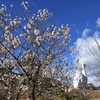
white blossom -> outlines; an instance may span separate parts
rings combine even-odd
[[[26,9],[24,10],[28,10],[28,2],[23,1],[21,5]]]
[[[14,47],[15,48],[17,48],[21,43],[20,39],[19,39],[17,35],[16,37],[14,37],[11,43]]]
[[[39,35],[40,34],[40,30],[39,29],[35,29],[34,32],[35,35]]]
[[[43,40],[42,37],[43,36],[37,36],[35,41],[37,42],[35,43],[38,43],[39,46]]]
[[[19,27],[21,22],[16,20],[15,18],[13,21],[10,21],[10,25],[12,26],[16,26]]]
[[[35,81],[36,80],[37,83],[36,88],[38,89],[37,85],[42,85],[43,79],[42,82],[40,77],[36,78],[36,71],[39,70],[39,75],[49,77],[53,77],[57,79],[61,79],[62,77],[64,80],[63,76],[64,74],[62,70],[65,69],[66,60],[63,57],[63,51],[68,49],[68,41],[70,37],[69,32],[69,28],[68,24],[67,26],[62,25],[61,28],[52,24],[44,24],[44,20],[48,20],[46,19],[53,15],[51,14],[53,13],[49,13],[47,9],[42,10],[38,10],[37,14],[30,15],[30,13],[28,13],[28,2],[23,1],[21,5],[25,8],[24,12],[21,14],[22,13],[15,14],[12,18],[12,13],[9,14],[3,10],[6,10],[6,6],[2,4],[2,8],[0,10],[0,14],[2,15],[0,18],[0,32],[1,30],[0,37],[0,66],[5,67],[7,68],[7,72],[5,71],[3,75],[0,75],[0,79],[6,84],[3,84],[5,92],[6,91],[8,91],[6,96],[7,96],[9,100],[13,98],[12,97],[15,92],[13,94],[12,89],[13,91],[12,87],[17,90],[17,94],[20,90],[26,87],[22,84],[26,81],[31,87],[31,83]],[[21,75],[15,74],[15,72],[21,73]],[[27,92],[26,99],[31,94],[28,94]],[[11,5],[9,6],[12,8],[15,6]],[[21,94],[23,97],[23,91],[21,91]],[[15,84],[12,84],[14,80]],[[35,71],[32,73],[33,69]],[[28,88],[27,86],[26,91]],[[31,89],[30,92],[32,92]],[[40,65],[40,70],[39,68]],[[34,78],[35,80],[33,81]]]
[[[28,28],[26,24],[24,27],[24,29],[27,29]]]
[[[29,34],[26,39],[28,41],[32,40],[31,39],[31,36]]]
[[[2,6],[3,8],[1,9],[6,10],[6,7],[3,3]]]
[[[32,56],[32,51],[30,50],[28,50],[23,53],[25,55],[24,58],[27,59]],[[28,67],[27,65],[26,67]]]
[[[8,33],[6,30],[6,34],[4,34],[6,41],[7,39],[10,43],[11,42],[12,36],[12,32],[11,34],[8,30]]]
[[[46,9],[43,10],[44,13],[48,13],[48,10]]]
[[[24,34],[20,34],[20,36],[26,36],[26,33],[22,33]]]
[[[32,19],[30,19],[29,22],[32,26],[34,24]]]
[[[32,27],[30,23],[28,23],[27,26],[27,28],[31,29],[30,28]]]

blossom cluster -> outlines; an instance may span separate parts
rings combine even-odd
[[[28,2],[23,1],[21,5],[26,9],[24,10],[28,10],[29,6],[28,7]]]
[[[52,16],[52,13],[49,13],[47,9],[42,10],[38,10],[37,14],[30,15],[28,11],[29,7],[28,2],[23,1],[21,5],[25,8],[25,11],[23,12],[23,16],[19,14],[15,16],[13,16],[10,12],[10,14],[5,12],[6,8],[6,6],[2,4],[2,8],[0,10],[0,34],[1,38],[0,43],[0,66],[7,69],[7,71],[0,76],[1,81],[2,81],[6,84],[3,84],[5,90],[9,91],[8,96],[7,94],[8,100],[12,99],[12,91],[10,91],[13,85],[17,91],[18,94],[24,86],[23,83],[29,84],[33,84],[31,83],[35,81],[35,85],[36,84],[40,86],[43,82],[40,77],[41,76],[46,76],[51,77],[53,76],[54,78],[61,79],[61,77],[64,81],[64,73],[63,69],[66,69],[67,62],[63,56],[63,53],[67,51],[68,47],[68,43],[70,42],[70,37],[69,33],[70,29],[69,25],[63,26],[65,25],[61,25],[61,27],[55,26],[57,25],[47,23],[45,22],[48,18]],[[14,5],[10,5],[10,6],[13,10]],[[28,81],[25,83],[25,79],[26,80]],[[19,75],[16,74],[17,71]],[[73,51],[73,49],[70,50]],[[15,72],[12,71],[15,70]],[[36,76],[39,75],[41,75],[40,76]]]

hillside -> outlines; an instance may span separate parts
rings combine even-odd
[[[90,97],[91,95],[91,100],[100,100],[100,90],[95,90],[91,91]]]
[[[45,81],[43,85],[44,86],[49,86],[48,91],[44,91],[42,95],[43,96],[41,96],[36,100],[51,100],[49,99],[56,100],[100,100],[100,90],[84,90],[72,89],[72,91],[70,92],[65,91],[67,92],[63,91],[68,88],[64,87],[66,86],[62,87],[62,84],[58,81],[57,80],[45,77],[43,78],[41,78]],[[27,95],[28,91],[29,93],[31,89],[31,86],[28,86],[26,83],[26,85],[24,84],[26,88],[27,86],[28,90],[23,89],[24,95],[22,95],[22,98],[23,99],[20,100],[26,100],[24,99],[23,98],[27,98],[24,96]],[[0,68],[0,71],[1,75],[7,71],[8,70],[4,68]],[[4,92],[5,92],[3,88],[4,87],[0,87],[0,93],[2,98],[3,91]],[[55,84],[52,84],[53,81]]]

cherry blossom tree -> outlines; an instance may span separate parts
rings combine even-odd
[[[0,10],[0,63],[1,69],[3,68],[5,69],[4,73],[1,73],[0,77],[0,81],[2,81],[2,86],[5,91],[4,92],[3,96],[5,96],[5,98],[3,97],[2,96],[3,100],[19,100],[24,94],[26,99],[32,98],[32,100],[34,100],[46,92],[49,91],[50,87],[56,86],[59,82],[66,85],[68,84],[68,76],[71,72],[71,67],[67,65],[69,65],[66,57],[69,52],[68,50],[68,46],[71,40],[69,33],[70,29],[69,25],[63,26],[65,25],[61,25],[61,27],[59,27],[53,24],[47,23],[46,22],[47,19],[52,16],[52,13],[49,13],[47,9],[41,10],[37,10],[39,11],[35,14],[31,14],[29,10],[29,7],[28,2],[23,1],[21,5],[24,9],[20,11],[17,13],[11,14],[13,13],[8,13],[6,6],[3,4],[1,9]],[[10,6],[13,11],[14,6],[10,5]],[[27,91],[27,94],[25,94],[25,91]],[[59,90],[55,91],[58,92]],[[51,79],[53,80],[48,80]]]

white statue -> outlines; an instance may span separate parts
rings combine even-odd
[[[85,69],[86,65],[87,64],[82,64],[82,72],[77,72],[74,78],[74,88],[78,88],[85,89],[87,88],[87,77]]]

